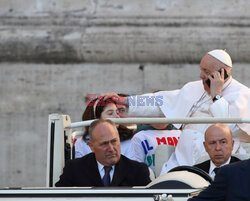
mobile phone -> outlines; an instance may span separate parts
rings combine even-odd
[[[211,79],[208,79],[205,81],[208,87],[210,88],[211,81],[209,80]],[[225,69],[224,70],[224,81],[228,76],[228,75]],[[220,69],[218,71],[221,75],[221,69]],[[212,75],[212,77],[213,77],[213,76]]]

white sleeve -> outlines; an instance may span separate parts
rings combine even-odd
[[[81,143],[82,139],[77,139],[76,143],[75,144],[75,158],[80,158],[84,156],[83,152],[82,141]]]
[[[145,162],[145,159],[146,155],[144,149],[143,149],[140,137],[141,136],[137,134],[140,134],[140,132],[136,134],[135,134],[131,140],[131,152],[132,152],[131,154],[132,160],[135,160],[139,162]]]
[[[151,93],[147,94],[140,95],[134,96],[128,96],[128,103],[129,105],[128,116],[135,117],[147,117],[145,116],[152,117],[160,117],[164,116],[159,106],[158,107],[157,97],[155,97],[153,93]]]
[[[131,149],[132,151],[131,144],[131,139],[127,139],[129,140],[126,140],[120,143],[121,145],[121,154],[125,156],[130,159],[132,159],[132,153]]]
[[[227,100],[222,97],[221,98],[213,103],[210,107],[210,112],[212,113],[213,117],[230,117],[229,106],[229,102],[228,104]],[[236,132],[238,136],[239,135],[240,135],[244,132],[239,128],[238,124],[227,124],[227,125],[231,130],[234,137]]]
[[[212,104],[210,106],[210,112],[212,113],[213,117],[230,117],[229,112],[229,104],[222,96],[220,99],[216,101]]]
[[[81,139],[77,139],[76,143],[75,144],[75,158],[80,158],[92,152],[89,146],[85,141]]]

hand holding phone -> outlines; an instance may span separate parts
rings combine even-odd
[[[210,89],[210,86],[211,82],[209,78],[205,81],[207,85]],[[227,77],[228,79],[228,75],[225,69],[224,72],[224,81]],[[220,69],[218,71],[221,75],[221,69]],[[212,76],[213,78],[213,75]]]

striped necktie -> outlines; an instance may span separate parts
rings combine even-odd
[[[104,185],[105,186],[109,186],[110,184],[110,172],[112,168],[113,167],[105,166],[104,167],[105,174],[102,180]]]

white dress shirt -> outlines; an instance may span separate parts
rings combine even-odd
[[[210,160],[209,176],[210,175],[214,180],[215,175],[216,175],[214,171],[215,168],[219,168],[223,166],[228,165],[230,163],[231,157],[226,161],[227,162],[218,167],[211,161],[213,160]]]
[[[104,165],[101,164],[101,163],[97,161],[98,169],[102,180],[105,174]],[[110,183],[111,183],[114,173],[115,166],[116,165],[112,166],[112,168],[110,172]]]

